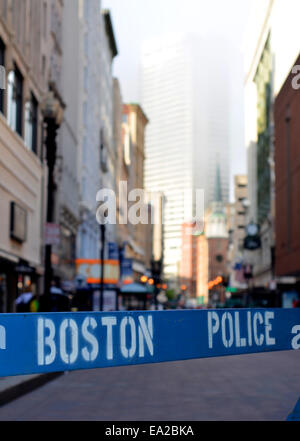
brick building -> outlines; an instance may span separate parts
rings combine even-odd
[[[275,271],[279,285],[285,282],[284,277],[293,277],[292,282],[300,281],[300,201],[299,197],[300,179],[300,102],[299,77],[292,73],[292,68],[291,73],[286,80],[283,86],[277,97],[275,104],[275,160],[276,182],[276,238]],[[295,65],[300,65],[300,55],[294,64]]]
[[[196,292],[196,284],[197,268],[196,264],[197,258],[197,237],[193,235],[193,231],[194,225],[191,223],[184,223],[182,226],[182,253],[180,267],[180,282],[186,292],[188,296],[194,297]]]

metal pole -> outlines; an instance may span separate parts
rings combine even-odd
[[[105,225],[103,224],[100,225],[101,239],[101,246],[100,265],[101,269],[100,288],[100,311],[103,311],[103,302],[104,282],[104,261],[105,241]]]
[[[123,259],[124,245],[118,247],[119,259],[119,285],[116,291],[116,309],[118,312],[119,308],[119,300],[121,291],[122,281],[122,263]]]
[[[54,195],[55,187],[54,176],[54,172],[56,160],[56,152],[57,148],[56,143],[56,135],[58,126],[53,118],[45,120],[47,127],[46,150],[46,155],[48,170],[48,178],[47,201],[47,214],[46,219],[48,224],[53,222],[54,208]],[[44,294],[46,297],[46,309],[50,308],[50,292],[52,277],[52,266],[51,262],[52,246],[47,244],[45,247],[45,264],[44,287]]]

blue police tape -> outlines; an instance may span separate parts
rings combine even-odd
[[[294,409],[291,414],[288,415],[287,420],[288,421],[300,421],[300,399],[299,399]]]
[[[172,361],[253,353],[300,349],[300,309],[232,309],[230,310],[190,310],[161,311],[107,312],[8,314],[0,315],[0,376],[6,376],[53,372]]]

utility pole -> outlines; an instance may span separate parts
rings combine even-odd
[[[60,102],[54,97],[54,93],[50,91],[44,103],[43,114],[44,112],[44,121],[46,125],[46,133],[47,133],[45,142],[46,148],[46,160],[48,168],[47,206],[46,222],[49,224],[53,223],[54,217],[54,196],[56,188],[54,177],[54,173],[56,161],[57,147],[56,141],[57,131],[61,124],[63,117],[63,108]],[[45,263],[44,286],[44,294],[45,306],[46,312],[50,307],[50,295],[52,276],[52,265],[51,260],[52,248],[52,244],[45,244]]]

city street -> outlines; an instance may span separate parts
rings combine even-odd
[[[137,422],[142,428],[150,422],[202,424],[195,437],[200,440],[204,423],[258,421],[284,422],[284,440],[289,422],[300,420],[300,103],[299,0],[129,0],[0,0],[0,422],[93,421],[105,427]],[[226,430],[222,435],[245,437],[252,435],[246,430]],[[125,437],[114,431],[101,435]],[[161,435],[183,436],[172,431]]]
[[[7,421],[285,421],[294,408],[300,396],[300,351],[289,351],[207,359],[191,360],[179,362],[79,371],[67,373],[42,387],[0,408],[0,421]]]

